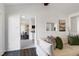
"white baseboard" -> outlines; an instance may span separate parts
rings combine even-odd
[[[5,50],[7,51],[11,51],[22,50],[20,49],[15,49],[11,50]]]

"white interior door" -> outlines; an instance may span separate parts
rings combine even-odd
[[[13,16],[9,16],[8,21],[8,49],[9,51],[14,50],[19,50],[20,48],[20,17],[17,15],[11,15]]]

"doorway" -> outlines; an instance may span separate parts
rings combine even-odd
[[[22,16],[21,15],[20,22],[20,32],[21,44],[21,49],[24,49],[31,48],[35,47],[35,17]]]

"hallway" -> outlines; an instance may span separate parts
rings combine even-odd
[[[21,49],[33,48],[35,47],[33,40],[21,40]]]

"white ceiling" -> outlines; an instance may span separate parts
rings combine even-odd
[[[47,9],[47,8],[53,10],[55,10],[61,12],[65,14],[71,14],[77,12],[79,12],[79,3],[51,3],[47,6],[44,6],[43,3],[9,3],[4,5],[8,7],[17,6],[29,6],[27,5],[34,6],[39,6],[37,7],[41,6]]]

